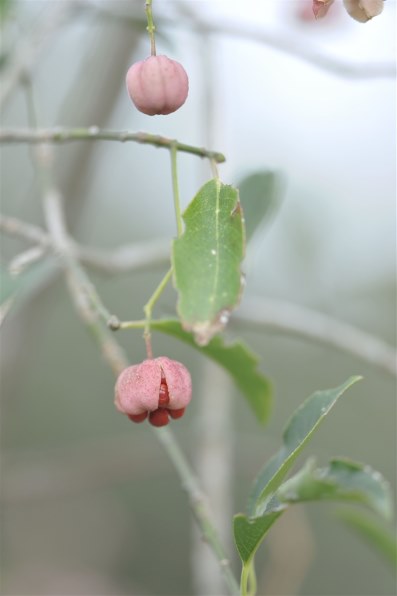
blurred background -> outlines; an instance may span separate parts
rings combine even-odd
[[[268,308],[296,304],[353,325],[391,345],[395,344],[395,168],[396,148],[395,83],[390,66],[395,56],[395,2],[387,1],[382,15],[363,25],[351,20],[337,1],[324,21],[313,21],[307,1],[153,1],[159,51],[183,63],[191,81],[188,102],[175,114],[150,118],[137,112],[126,95],[124,79],[128,65],[149,55],[143,1],[2,1],[1,93],[3,127],[29,127],[29,94],[33,96],[39,126],[95,126],[117,130],[143,130],[223,152],[228,160],[220,168],[222,181],[237,185],[255,172],[268,176],[271,209],[250,240],[245,261],[246,287],[241,307],[232,318],[226,336],[244,339],[260,357],[260,368],[275,384],[274,414],[267,428],[260,427],[245,402],[222,373],[195,351],[166,336],[154,336],[154,352],[182,360],[192,370],[194,396],[185,418],[172,427],[212,498],[214,511],[237,575],[240,571],[231,536],[231,515],[243,510],[253,479],[268,458],[280,445],[282,428],[291,413],[313,390],[337,386],[352,374],[363,374],[364,380],[347,393],[308,448],[323,465],[333,455],[351,457],[377,468],[395,485],[396,454],[396,383],[392,373],[347,352],[260,324]],[[224,584],[194,529],[187,501],[177,477],[149,425],[133,425],[113,408],[114,378],[93,341],[77,317],[54,258],[48,257],[25,272],[23,288],[1,327],[2,595],[225,595]],[[55,146],[56,177],[66,202],[68,228],[83,245],[110,249],[139,242],[168,246],[175,232],[168,151],[129,143],[83,142]],[[395,578],[382,559],[336,518],[337,506],[294,507],[272,531],[257,557],[258,593],[270,595],[390,595],[396,592]],[[28,145],[4,145],[1,149],[1,212],[40,226],[44,224],[37,181]],[[142,318],[142,307],[168,268],[163,257],[150,266],[108,275],[92,270],[91,275],[107,307],[121,319]],[[194,156],[179,154],[180,191],[184,207],[211,174],[209,163]],[[146,357],[140,330],[117,334],[132,363]],[[3,267],[32,244],[3,234],[1,256]],[[176,294],[169,287],[156,309],[156,316],[173,316]],[[30,72],[32,84],[17,82],[25,71]]]

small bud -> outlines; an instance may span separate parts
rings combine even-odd
[[[349,15],[357,21],[364,23],[381,13],[383,9],[384,0],[344,0],[344,5]]]
[[[128,71],[126,77],[127,90],[132,101],[138,110],[148,115],[166,115],[174,112],[182,106],[187,98],[189,86],[187,74],[181,64],[163,55],[151,56],[142,61],[133,64]]]
[[[117,409],[128,416],[134,422],[139,423],[144,421],[149,415],[149,422],[153,425],[158,427],[167,425],[170,417],[174,419],[180,418],[184,413],[186,407],[190,401],[192,390],[190,373],[185,366],[178,362],[165,357],[160,357],[155,359],[148,359],[139,364],[131,366],[122,371],[117,380],[115,388],[115,404]]]

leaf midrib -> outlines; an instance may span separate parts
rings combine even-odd
[[[219,251],[220,253],[219,238],[219,225],[220,203],[220,183],[219,179],[215,179],[216,189],[216,203],[215,216],[215,248],[216,252],[215,259],[215,270],[213,286],[211,294],[209,298],[210,303],[214,306],[215,298],[217,293],[219,282],[220,258]],[[211,255],[213,249],[211,247]]]

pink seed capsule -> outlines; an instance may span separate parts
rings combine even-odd
[[[188,77],[182,65],[176,61],[170,59],[163,55],[149,57],[144,60],[133,64],[129,69],[126,76],[126,82],[128,93],[132,101],[138,110],[148,115],[166,115],[174,112],[182,106],[186,100],[188,93],[189,86]]]
[[[189,372],[183,364],[165,357],[161,357],[154,359],[148,359],[139,364],[128,367],[120,374],[116,382],[115,391],[115,404],[117,409],[128,416],[130,420],[137,423],[142,422],[149,416],[149,422],[155,426],[163,426],[169,423],[169,417],[176,419],[183,415],[186,407],[190,401],[192,391],[191,378]]]

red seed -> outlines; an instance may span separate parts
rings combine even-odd
[[[167,425],[169,421],[169,415],[168,410],[167,410],[163,408],[158,408],[158,409],[152,412],[150,412],[149,417],[149,421],[153,426],[160,427]]]
[[[140,423],[144,421],[147,417],[148,413],[147,412],[143,412],[143,413],[135,415],[129,414],[128,417],[130,420],[136,423]]]
[[[169,396],[168,387],[165,378],[162,378],[161,381],[159,393],[159,401],[158,403],[159,407],[163,407],[169,404],[170,398],[169,400]]]
[[[168,412],[172,419],[177,419],[183,416],[186,408],[180,408],[182,409],[178,409],[174,410],[168,409]]]

